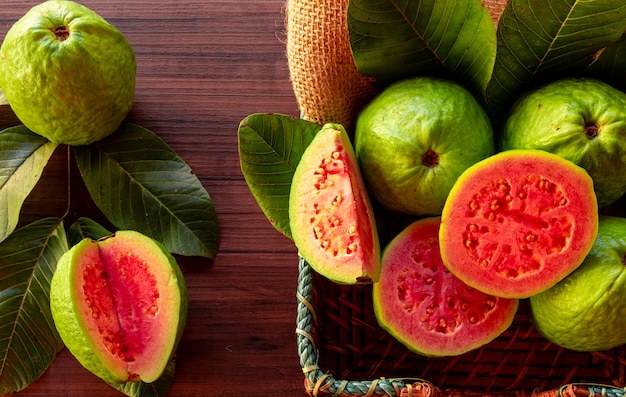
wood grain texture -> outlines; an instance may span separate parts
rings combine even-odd
[[[297,265],[296,251],[291,242],[274,230],[258,208],[242,177],[237,152],[237,128],[243,117],[256,112],[299,114],[289,78],[284,42],[284,5],[282,0],[258,0],[243,3],[235,0],[150,0],[84,0],[83,4],[98,12],[121,30],[135,49],[137,61],[137,81],[134,107],[128,119],[157,133],[190,165],[209,193],[217,209],[221,231],[220,251],[214,261],[178,257],[189,288],[189,321],[178,350],[176,377],[169,396],[239,396],[250,395],[305,396],[295,340]],[[47,216],[62,216],[68,206],[67,187],[68,177],[72,187],[70,216],[88,216],[101,221],[102,216],[90,200],[74,167],[68,164],[67,148],[62,146],[57,149],[40,182],[25,204],[21,219],[22,224]],[[93,397],[122,395],[82,368],[65,349],[41,378],[19,394],[25,396],[88,396]],[[3,1],[0,11],[0,38],[4,36],[11,25],[38,1]],[[19,122],[5,105],[0,108],[0,123],[4,128]]]

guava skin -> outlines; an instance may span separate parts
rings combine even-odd
[[[465,88],[451,81],[429,77],[418,77],[399,81],[386,88],[365,107],[358,116],[355,131],[355,150],[363,176],[373,197],[384,206],[394,211],[417,215],[438,215],[452,186],[460,174],[468,167],[494,153],[495,149],[494,135],[490,120],[481,106]]]
[[[26,127],[55,143],[73,145],[86,145],[102,139],[115,132],[132,108],[134,96],[136,67],[134,51],[123,34],[95,12],[75,2],[64,0],[50,0],[33,7],[9,29],[0,49],[0,87],[15,114]]]
[[[510,110],[501,132],[498,145],[501,150],[514,149],[538,149],[554,153],[571,161],[585,169],[593,179],[599,207],[605,207],[614,202],[626,193],[626,94],[599,80],[588,78],[568,78],[553,82],[525,94],[519,98]]]
[[[626,219],[618,217],[606,216],[600,218],[598,234],[591,250],[580,267],[552,288],[530,298],[533,321],[539,333],[552,342],[563,347],[579,351],[602,351],[626,344],[626,329],[623,324],[626,313],[626,270],[624,266],[626,259]]]

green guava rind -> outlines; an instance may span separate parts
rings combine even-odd
[[[510,150],[498,153],[469,167],[459,178],[451,191],[442,213],[442,223],[440,231],[441,253],[445,265],[458,277],[469,285],[488,294],[509,298],[526,298],[551,287],[580,265],[591,248],[598,230],[598,208],[591,178],[582,168],[559,156],[540,150]]]
[[[187,317],[187,290],[183,275],[175,260],[162,244],[136,231],[117,231],[113,236],[96,241],[86,238],[74,246],[61,257],[51,281],[50,304],[55,325],[65,345],[75,358],[87,369],[107,382],[113,384],[139,380],[149,383],[158,379],[173,355],[183,333]],[[143,329],[142,337],[147,341],[140,368],[135,368],[130,364],[122,362],[106,350],[99,338],[98,332],[90,328],[95,326],[81,290],[81,274],[89,260],[97,261],[104,255],[125,255],[129,252],[142,258],[159,281],[159,291],[161,303],[157,320],[152,323],[152,329]]]
[[[623,326],[623,320],[626,316],[626,270],[623,265],[626,254],[626,219],[619,217],[605,216],[600,218],[598,234],[591,250],[580,267],[550,289],[529,298],[533,322],[538,332],[547,339],[560,346],[577,351],[603,351],[626,344],[626,330]]]
[[[439,216],[417,220],[399,233],[383,250],[380,280],[373,285],[373,303],[376,317],[381,327],[414,352],[428,356],[451,356],[463,354],[491,342],[511,325],[518,307],[518,300],[493,297],[469,287],[445,268],[440,256],[438,235],[440,224]],[[454,326],[444,328],[453,321],[459,321]]]
[[[380,249],[373,209],[362,179],[351,142],[345,130],[341,125],[329,123],[323,126],[304,151],[294,173],[290,190],[289,203],[289,221],[293,241],[300,254],[316,272],[337,283],[342,284],[371,283],[377,281],[380,270]],[[322,189],[316,186],[321,179],[318,170],[325,159],[330,159],[334,152],[341,153],[335,169],[326,173],[333,186]],[[341,197],[339,205],[332,205],[334,197]],[[317,216],[314,206],[319,204],[323,208]],[[323,228],[323,238],[316,232],[315,227]],[[331,245],[327,248],[321,248],[324,241]],[[337,222],[337,226],[332,226],[331,218]],[[348,251],[349,243],[356,244]]]
[[[589,78],[567,78],[550,83],[527,93],[518,99],[511,109],[503,126],[498,145],[501,150],[514,149],[539,149],[554,153],[571,161],[585,169],[593,179],[599,207],[605,207],[614,202],[626,193],[626,94],[604,82]],[[585,123],[593,121],[598,127],[597,137],[590,139],[585,135]]]
[[[33,7],[9,29],[0,48],[0,87],[15,114],[26,127],[55,143],[74,145],[86,145],[102,139],[116,131],[132,108],[135,86],[136,61],[133,49],[123,34],[95,12],[80,4],[65,0],[50,0]],[[69,28],[70,35],[67,40],[60,42],[55,39],[53,29],[65,25]]]
[[[450,189],[460,174],[469,166],[495,152],[494,134],[491,123],[485,111],[471,94],[463,87],[451,81],[430,77],[417,77],[402,80],[388,87],[363,108],[357,118],[354,147],[364,179],[373,198],[391,210],[416,215],[439,215]],[[437,165],[431,167],[423,164],[423,157],[433,152],[438,156]]]

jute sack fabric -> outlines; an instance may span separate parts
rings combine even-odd
[[[357,112],[376,92],[371,84],[373,80],[360,74],[357,70],[351,53],[346,16],[348,0],[287,0],[286,14],[287,18],[287,55],[292,85],[303,118],[321,125],[330,122],[342,124],[350,133]]]
[[[362,75],[358,72],[351,53],[346,17],[348,0],[287,0],[286,6],[287,50],[288,65],[293,89],[301,114],[302,118],[320,124],[331,122],[341,124],[351,133],[358,112],[376,93],[373,83],[373,79]],[[483,0],[483,4],[489,11],[496,25],[508,0]]]

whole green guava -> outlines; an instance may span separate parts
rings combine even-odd
[[[384,206],[395,211],[417,215],[436,215],[441,213],[445,201],[451,188],[461,173],[470,166],[494,153],[495,147],[493,130],[487,114],[470,92],[457,83],[443,79],[423,76],[401,80],[387,87],[364,108],[358,116],[355,131],[355,150],[363,176],[373,197]]]
[[[102,139],[115,131],[131,110],[134,98],[136,66],[134,51],[123,34],[95,12],[76,2],[65,0],[50,0],[33,7],[9,29],[0,48],[0,87],[15,114],[26,127],[56,143],[74,145],[86,145]]]
[[[530,304],[533,320],[539,333],[557,345],[577,351],[594,351],[611,349],[626,344],[626,328],[622,325],[626,314],[626,271],[624,264],[626,260],[626,218],[606,216],[600,218],[598,235],[589,253],[582,264],[573,272],[550,289],[530,297]]]
[[[512,107],[503,126],[498,145],[500,150],[515,149],[539,149],[556,154],[573,162],[586,170],[592,177],[599,207],[604,207],[614,202],[626,193],[626,93],[619,90],[600,80],[588,78],[567,78],[552,82],[522,95]]]

